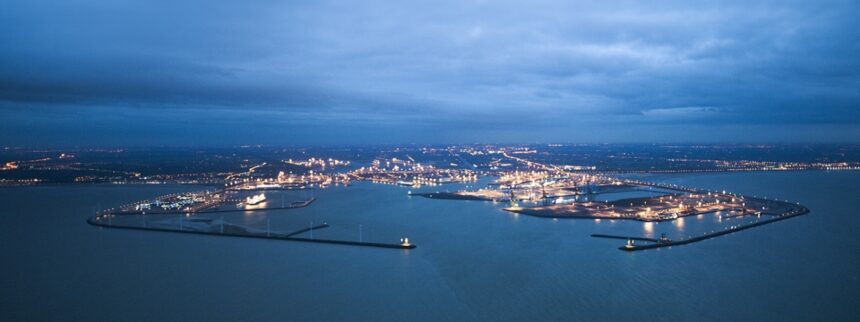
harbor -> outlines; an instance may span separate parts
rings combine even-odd
[[[87,219],[87,223],[96,227],[148,231],[197,234],[201,235],[251,238],[368,247],[399,249],[412,249],[417,247],[404,236],[397,243],[374,242],[364,241],[359,233],[359,240],[351,240],[332,238],[314,238],[314,232],[331,227],[327,222],[317,226],[312,223],[307,227],[290,232],[283,232],[272,228],[271,221],[267,214],[265,229],[247,227],[226,221],[224,215],[231,214],[235,220],[239,216],[251,216],[257,213],[306,208],[317,200],[315,196],[304,195],[303,199],[287,201],[288,198],[296,198],[299,194],[287,195],[287,190],[273,191],[249,190],[236,191],[227,189],[212,191],[204,191],[177,193],[159,196],[153,199],[135,202],[117,207],[102,210],[96,209],[95,214]],[[221,218],[214,217],[217,213]]]
[[[642,237],[620,236],[601,234],[592,234],[591,236],[596,238],[617,239],[627,240],[625,245],[619,247],[620,250],[627,251],[637,251],[667,247],[684,245],[706,240],[757,227],[799,216],[809,213],[809,209],[800,205],[791,205],[793,210],[776,215],[771,218],[761,220],[757,220],[751,223],[731,226],[700,235],[683,239],[672,240],[663,235],[658,239]],[[637,241],[648,242],[648,244],[636,244]]]
[[[116,207],[97,211],[105,215],[121,216],[126,215],[165,215],[188,214],[223,213],[238,212],[254,212],[301,208],[306,207],[315,202],[316,198],[312,196],[297,200],[286,201],[284,191],[274,192],[281,198],[276,201],[269,199],[266,192],[254,193],[232,191],[227,189],[212,191],[204,191],[165,195],[149,200],[140,201]]]
[[[750,196],[729,192],[687,187],[678,185],[623,178],[615,178],[600,174],[579,173],[569,171],[563,167],[538,163],[521,158],[505,155],[510,159],[538,170],[507,172],[485,188],[470,191],[442,192],[407,192],[411,195],[440,200],[463,200],[504,202],[508,205],[502,208],[505,212],[555,220],[562,219],[622,220],[644,222],[646,231],[650,233],[655,223],[668,222],[683,227],[685,217],[703,218],[705,214],[713,215],[717,222],[709,227],[704,233],[694,236],[685,234],[671,239],[664,234],[660,238],[625,236],[595,233],[591,237],[620,239],[628,242],[619,248],[626,251],[634,251],[688,244],[721,236],[808,213],[809,209],[799,204]],[[732,220],[731,224],[722,224],[723,220]]]
[[[851,204],[851,184],[860,173],[773,172],[758,174],[726,174],[649,179],[714,189],[730,188],[746,194],[794,200],[811,209],[810,214],[690,244],[637,251],[618,250],[627,240],[589,237],[597,233],[658,239],[664,232],[671,241],[701,235],[715,228],[777,217],[771,214],[719,220],[715,213],[683,218],[683,228],[673,221],[651,223],[632,220],[552,220],[503,211],[506,202],[446,201],[410,196],[406,192],[445,191],[446,187],[407,188],[363,182],[316,191],[316,200],[308,208],[244,213],[193,214],[183,218],[183,232],[149,231],[94,226],[85,222],[98,202],[108,207],[168,194],[199,191],[200,187],[155,185],[136,187],[94,185],[78,190],[63,186],[35,187],[4,195],[6,202],[29,201],[10,213],[16,226],[31,228],[16,234],[4,234],[9,251],[31,247],[42,247],[21,254],[28,273],[83,257],[78,266],[70,266],[67,282],[76,285],[117,285],[116,294],[143,287],[147,292],[127,301],[105,296],[99,300],[120,308],[114,318],[143,303],[155,307],[161,302],[150,297],[169,285],[196,285],[198,292],[211,291],[213,283],[228,286],[226,298],[249,289],[264,290],[268,302],[253,304],[256,310],[264,310],[285,299],[312,306],[319,298],[307,299],[306,293],[328,283],[344,285],[351,299],[360,299],[376,286],[402,282],[404,286],[379,296],[394,298],[412,289],[423,289],[440,275],[474,299],[486,298],[486,294],[501,294],[506,307],[523,301],[535,307],[566,294],[609,289],[600,297],[623,296],[618,300],[639,301],[654,307],[663,307],[667,298],[642,296],[654,292],[656,284],[686,283],[711,285],[723,291],[704,294],[709,301],[719,301],[738,289],[725,281],[751,283],[761,290],[731,304],[757,306],[759,299],[770,305],[793,301],[798,293],[771,295],[766,291],[783,284],[782,278],[765,282],[777,268],[794,267],[792,275],[807,283],[844,281],[844,272],[850,272],[853,260],[839,257],[849,255],[853,228],[858,223]],[[271,219],[271,232],[279,237],[326,222],[330,227],[313,229],[313,239],[360,241],[359,225],[363,225],[363,241],[397,244],[403,235],[419,247],[412,249],[386,248],[246,237],[218,236],[220,216],[226,221],[249,228],[258,235],[266,235],[267,219]],[[147,227],[178,230],[179,215],[146,215]],[[187,233],[204,217],[212,218],[211,235]],[[695,288],[667,292],[668,300],[677,301],[700,295]],[[142,226],[142,216],[116,216],[111,224]],[[618,305],[592,298],[587,303],[609,311]],[[560,303],[557,308],[566,314],[542,316],[558,320],[575,313]],[[498,288],[497,278],[520,280],[514,287]],[[809,256],[826,256],[843,261],[813,263]],[[432,296],[412,295],[410,301],[423,306]],[[187,310],[183,297],[176,297],[175,310]],[[57,279],[51,292],[65,292],[66,286]],[[535,271],[534,263],[553,263],[548,270]],[[267,193],[270,205],[281,203],[275,193]],[[42,255],[48,246],[64,248],[47,256]],[[387,298],[373,309],[384,310],[392,304]],[[822,192],[827,187],[843,188],[834,195]],[[297,200],[304,198],[304,191],[288,192]],[[311,239],[310,230],[291,237]],[[706,310],[710,305],[702,303],[689,311]],[[205,313],[210,304],[205,303],[193,308]],[[479,278],[477,285],[456,277]],[[545,293],[561,284],[568,286],[550,294]],[[44,199],[57,200],[51,207],[39,201]],[[239,312],[247,303],[230,304]],[[80,293],[83,304],[93,293]],[[433,296],[448,292],[443,284]],[[337,298],[344,290],[324,294]],[[829,285],[812,291],[827,293]],[[452,305],[461,298],[449,294]],[[169,218],[171,226],[156,225]],[[607,275],[599,280],[581,277]],[[290,310],[301,310],[302,305],[293,304]],[[809,277],[810,269],[823,273]],[[636,246],[653,243],[636,240]],[[628,292],[616,291],[634,285]],[[484,310],[490,315],[497,307]],[[317,312],[308,312],[311,321]],[[745,263],[742,271],[735,263]],[[523,289],[531,295],[522,298]],[[794,192],[791,187],[805,187]]]

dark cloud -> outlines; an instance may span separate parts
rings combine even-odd
[[[422,1],[303,2],[259,1],[248,3],[228,1],[15,1],[4,6],[0,14],[0,144],[101,144],[108,133],[112,143],[167,144],[178,138],[195,143],[266,141],[270,143],[458,141],[612,141],[671,140],[679,131],[695,129],[685,140],[851,140],[860,122],[860,32],[860,5],[853,1],[796,2],[776,1],[687,2],[591,1],[574,2]],[[755,135],[703,135],[709,128],[756,128]]]

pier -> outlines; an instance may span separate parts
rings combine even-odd
[[[145,231],[165,232],[217,236],[239,237],[300,242],[344,245],[396,249],[413,249],[417,246],[408,242],[394,243],[385,243],[313,238],[301,237],[293,237],[303,233],[317,229],[321,229],[329,227],[328,223],[307,228],[285,234],[267,231],[255,232],[236,225],[226,224],[223,221],[219,222],[221,228],[219,231],[188,229],[185,229],[180,225],[179,229],[125,225],[115,225],[98,220],[95,216],[87,218],[88,224],[99,227]]]

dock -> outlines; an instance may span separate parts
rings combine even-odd
[[[103,213],[106,215],[122,216],[137,215],[144,215],[148,216],[161,215],[177,215],[189,213],[196,214],[223,213],[248,212],[259,212],[277,210],[284,210],[302,208],[306,207],[313,203],[316,199],[311,197],[309,200],[293,202],[290,204],[285,206],[279,207],[254,208],[248,209],[236,209],[214,210],[186,211],[179,210],[175,211],[158,211],[154,212],[132,211],[109,212]]]

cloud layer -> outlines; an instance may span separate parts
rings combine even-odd
[[[688,140],[856,140],[860,121],[860,21],[860,5],[852,1],[802,2],[644,2],[634,1],[557,2],[440,1],[412,2],[378,1],[237,2],[231,1],[47,1],[14,1],[0,12],[0,114],[0,144],[169,144],[177,138],[198,143],[264,141],[268,143],[542,141],[678,141],[677,131],[698,132],[680,137]],[[731,135],[741,129],[758,129],[759,137]],[[225,128],[238,130],[235,135],[222,135]],[[97,140],[109,133],[113,140]],[[58,135],[76,139],[57,140]]]

